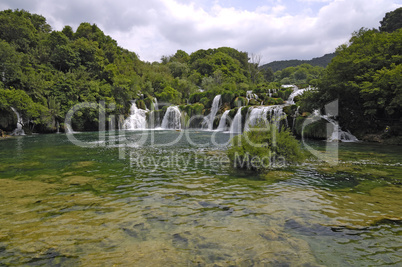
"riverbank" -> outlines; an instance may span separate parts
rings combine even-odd
[[[383,134],[367,134],[363,136],[361,140],[368,143],[379,143],[387,145],[395,145],[402,146],[402,136],[395,136],[384,138]]]

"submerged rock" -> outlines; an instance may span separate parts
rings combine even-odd
[[[178,233],[172,235],[173,239],[172,242],[174,246],[182,247],[185,246],[185,247],[188,246],[188,239],[182,235]]]

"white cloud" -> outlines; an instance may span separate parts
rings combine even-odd
[[[400,0],[303,0],[291,1],[261,0],[253,2],[243,2],[237,6],[231,6],[227,4],[240,1],[204,1],[194,0],[190,2],[179,0],[154,0],[140,1],[116,0],[112,2],[103,0],[57,2],[49,0],[31,1],[6,0],[0,4],[0,8],[21,8],[44,15],[55,29],[61,30],[64,25],[78,26],[80,22],[96,23],[104,32],[118,41],[119,45],[135,52],[144,60],[150,61],[159,60],[162,55],[174,54],[176,50],[181,49],[190,53],[196,50],[227,46],[251,53],[261,54],[263,62],[292,58],[305,59],[319,56],[334,51],[337,46],[348,41],[352,32],[363,27],[378,27],[386,12],[391,11],[402,5]]]

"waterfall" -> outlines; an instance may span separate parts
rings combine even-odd
[[[167,108],[166,112],[162,121],[161,128],[166,129],[181,129],[181,113],[178,107],[176,106],[171,106]]]
[[[214,98],[212,105],[210,114],[204,117],[203,126],[203,128],[206,128],[207,126],[208,130],[213,130],[213,125],[215,117],[220,107],[221,101],[221,95],[216,95]]]
[[[295,104],[294,99],[297,96],[301,95],[306,91],[310,90],[312,88],[308,87],[310,88],[301,89],[297,89],[293,92],[292,93],[289,97],[287,101],[288,104],[291,105]]]
[[[258,95],[253,93],[252,91],[247,91],[246,93],[246,97],[248,100],[253,99],[258,100]]]
[[[241,123],[242,117],[241,113],[242,107],[240,107],[237,112],[233,120],[230,128],[230,132],[233,133],[240,133],[242,132]]]
[[[123,125],[123,129],[132,130],[142,129],[146,129],[146,111],[141,109],[138,109],[135,103],[134,101],[130,109],[130,116],[125,120]]]
[[[74,133],[74,132],[70,124],[66,123],[65,124],[64,129],[65,127],[65,133],[70,134],[70,133]]]
[[[330,142],[335,142],[339,141],[344,142],[355,142],[359,141],[356,137],[349,132],[346,132],[341,129],[336,121],[328,116],[329,115],[320,115],[320,117],[324,119],[330,123],[333,127],[333,131],[330,137],[328,137],[327,141]]]
[[[155,96],[153,103],[153,109],[152,108],[151,106],[151,110],[159,110],[157,109],[159,109],[158,104],[157,98]]]
[[[296,119],[299,114],[300,116],[299,112],[300,106],[297,106],[296,112],[295,113],[293,117],[292,130],[293,131],[294,131]]]
[[[231,110],[226,110],[222,115],[218,126],[217,131],[226,131],[227,128],[226,123],[228,115],[230,111]]]
[[[159,114],[155,113],[155,111],[159,110],[159,106],[156,96],[153,100],[150,108],[151,110],[149,114],[149,118],[148,127],[153,128],[155,128],[160,125],[160,121]]]
[[[272,105],[274,106],[254,107],[250,108],[247,120],[246,119],[245,127],[244,131],[248,131],[251,127],[256,125],[259,121],[266,122],[267,120],[278,128],[280,127],[280,121],[286,118],[286,114],[283,111],[283,106],[279,105]]]
[[[16,130],[15,128],[12,134],[13,135],[25,135],[25,133],[22,127],[23,126],[23,122],[21,117],[20,115],[15,108],[11,107],[12,111],[16,114],[17,118],[17,125]]]

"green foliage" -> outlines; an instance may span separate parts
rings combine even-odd
[[[254,99],[250,99],[248,103],[248,105],[260,105],[260,102]]]
[[[0,89],[0,98],[2,101],[1,107],[3,108],[12,107],[16,109],[23,117],[31,119],[40,119],[41,115],[47,112],[47,108],[37,103],[33,102],[31,98],[27,95],[25,91],[21,90],[11,89]]]
[[[187,105],[184,106],[180,109],[186,112],[189,117],[197,116],[198,115],[203,115],[204,105],[200,103],[195,103],[197,104]]]
[[[70,27],[72,26],[68,26],[68,25],[64,27],[62,31],[63,34],[71,40],[74,38],[74,33],[72,28]]]
[[[200,99],[199,103],[200,103],[206,108],[211,108],[212,102],[212,100],[211,99],[207,97],[204,97]]]
[[[361,133],[385,129],[386,125],[397,123],[402,115],[400,105],[402,97],[402,93],[400,84],[402,56],[402,29],[390,33],[373,30],[362,29],[355,32],[348,45],[342,45],[337,50],[337,55],[328,67],[319,83],[319,90],[313,97],[309,96],[308,101],[315,104],[315,108],[322,107],[326,104],[337,99],[339,100],[339,120],[341,125],[353,132]]]
[[[187,64],[175,61],[173,62],[169,62],[168,65],[171,72],[174,78],[175,77],[186,77],[189,72],[189,68]]]
[[[17,10],[14,12],[11,10],[0,11],[0,38],[13,45],[16,47],[17,51],[22,52],[27,52],[29,49],[37,44],[37,31],[30,18],[29,13],[22,11]]]
[[[299,117],[301,116],[297,117],[295,122],[293,131],[296,136],[301,137],[313,139],[326,140],[327,138],[327,128],[328,122],[322,119],[318,121],[311,123],[307,125],[303,128],[303,123],[304,123],[306,119],[305,117]]]
[[[234,101],[234,103],[233,103],[235,107],[238,107],[245,106],[249,103],[248,102],[247,98],[243,97],[237,97]]]
[[[393,32],[398,29],[402,28],[402,7],[399,8],[391,12],[386,13],[385,17],[383,19],[380,23],[381,24],[380,28],[379,28],[381,32],[389,32],[389,33]]]
[[[309,64],[304,63],[294,67],[292,66],[283,69],[275,72],[273,75],[273,80],[282,84],[304,84],[302,83],[310,84],[313,80],[317,79],[323,74],[324,68],[320,66],[313,66]]]
[[[401,29],[391,33],[363,30],[354,34],[349,44],[339,48],[336,57],[325,72],[318,62],[327,62],[332,58],[331,54],[308,64],[287,65],[275,73],[269,68],[258,68],[258,58],[228,47],[195,51],[189,55],[181,49],[173,55],[163,57],[161,63],[142,62],[136,54],[119,47],[116,41],[102,32],[95,24],[81,23],[75,33],[70,26],[65,26],[62,31],[52,31],[44,17],[21,10],[6,10],[0,12],[0,52],[1,96],[0,109],[7,113],[11,104],[20,111],[25,121],[29,121],[30,127],[46,131],[54,131],[56,122],[61,122],[69,109],[77,103],[104,101],[108,104],[114,104],[116,109],[107,111],[115,115],[126,114],[133,100],[138,100],[146,96],[143,107],[151,107],[155,96],[159,101],[180,105],[191,103],[188,114],[200,114],[211,107],[213,97],[221,93],[225,109],[249,105],[256,105],[260,102],[253,100],[248,104],[245,91],[253,90],[265,104],[280,104],[291,94],[291,89],[280,90],[270,98],[268,89],[279,89],[282,83],[309,84],[321,87],[319,94],[307,93],[297,103],[303,113],[338,98],[340,98],[340,118],[359,128],[383,126],[379,121],[397,121],[401,116]],[[72,119],[76,130],[93,130],[98,124],[97,110],[83,110]],[[394,16],[398,11],[384,17],[383,27],[398,24]]]
[[[285,102],[281,99],[283,98],[273,98],[267,97],[269,98],[264,99],[264,104],[267,105],[279,105],[284,103]]]
[[[293,163],[299,163],[303,161],[305,157],[302,151],[299,143],[289,131],[282,128],[280,132],[274,125],[266,125],[260,124],[241,135],[235,136],[231,141],[231,146],[228,150],[228,156],[234,168],[262,171],[286,164]]]
[[[75,33],[70,26],[65,26],[62,31],[52,31],[45,18],[22,10],[7,10],[0,12],[0,69],[2,85],[9,90],[19,90],[16,94],[26,93],[20,100],[36,109],[20,107],[25,120],[30,116],[31,127],[45,131],[54,130],[55,122],[61,122],[71,107],[80,102],[98,102],[102,100],[109,104],[113,103],[117,108],[110,113],[117,115],[125,114],[129,108],[132,100],[138,100],[142,95],[146,95],[145,103],[151,105],[153,97],[157,97],[160,102],[169,102],[175,104],[194,103],[198,103],[191,112],[198,114],[206,108],[210,108],[213,97],[218,94],[222,94],[228,108],[233,103],[235,98],[245,96],[245,91],[252,87],[249,72],[248,54],[228,47],[196,51],[190,55],[180,49],[173,56],[163,57],[162,63],[148,63],[140,61],[137,55],[117,46],[117,42],[102,32],[95,24],[81,23]],[[88,114],[81,111],[73,118],[75,130],[89,130],[98,125],[96,111],[88,109]],[[6,111],[8,103],[4,100],[1,105]],[[198,92],[201,84],[205,87],[203,93]],[[246,104],[244,98],[240,98],[240,104]]]
[[[225,92],[221,94],[221,99],[223,103],[230,103],[228,104],[232,103],[232,102],[235,98],[235,94],[233,92],[229,91],[223,91]]]
[[[136,101],[137,108],[141,109],[146,110],[147,108],[145,104],[144,100],[140,100]]]
[[[180,93],[176,90],[170,86],[166,86],[160,94],[157,94],[157,98],[162,102],[170,103],[175,104],[179,104],[181,101],[181,93]]]
[[[321,57],[310,59],[312,60],[291,60],[275,61],[264,65],[260,67],[261,69],[265,70],[271,68],[273,72],[276,72],[284,69],[290,67],[296,67],[303,64],[308,64],[312,66],[319,66],[325,68],[331,61],[335,56],[335,53],[330,53],[332,54],[327,54]],[[268,78],[267,81],[269,81]]]
[[[215,78],[213,81],[219,84],[223,82],[233,81],[240,82],[247,81],[246,73],[248,73],[248,58],[246,53],[236,51],[235,49],[223,47],[217,49],[199,50],[191,54],[190,57],[189,63],[193,69],[201,75],[201,76]],[[207,83],[211,85],[211,82]]]
[[[280,88],[282,89],[278,91],[278,94],[279,98],[284,99],[288,99],[291,94],[293,91],[293,89],[289,88]]]
[[[200,101],[204,96],[205,98],[206,93],[204,92],[198,92],[191,94],[189,100],[190,103],[192,104],[197,102],[201,102]]]

